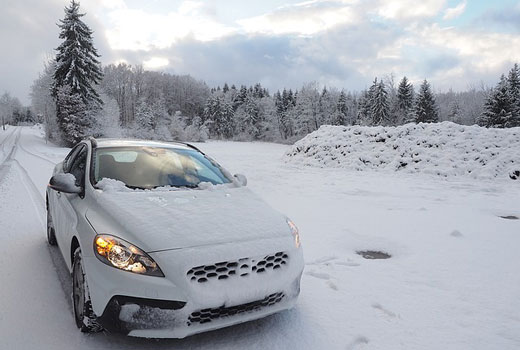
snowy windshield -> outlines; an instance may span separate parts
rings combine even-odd
[[[165,186],[182,187],[195,187],[204,182],[216,185],[232,182],[229,177],[222,168],[199,152],[193,150],[169,148],[135,146],[131,147],[121,147],[99,148],[95,150],[92,172],[95,184],[104,178],[117,180],[123,182],[127,187],[147,189]]]

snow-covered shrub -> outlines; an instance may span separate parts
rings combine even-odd
[[[361,171],[369,169],[379,169],[412,173],[420,172],[448,177],[465,175],[477,178],[513,178],[520,170],[520,128],[500,129],[489,129],[477,126],[465,126],[447,122],[428,124],[408,124],[396,127],[336,126],[324,126],[295,143],[284,157],[289,162],[324,167],[338,167]]]

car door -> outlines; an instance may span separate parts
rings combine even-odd
[[[62,247],[65,240],[62,233],[63,229],[62,227],[63,217],[61,201],[62,193],[54,190],[50,190],[48,194],[49,194],[49,207],[51,211],[52,219],[56,237],[59,246]],[[61,164],[61,166],[59,166],[54,170],[56,171],[53,175],[60,173],[68,172],[71,164],[74,160],[76,156],[83,146],[82,144],[78,144],[70,151]]]
[[[82,200],[82,195],[57,192],[57,211],[58,213],[55,225],[55,230],[57,230],[57,236],[58,244],[67,263],[70,268],[70,245],[73,237],[76,232],[76,228],[78,220],[75,208],[76,208],[78,202]],[[88,149],[86,145],[82,144],[77,151],[64,165],[64,172],[73,174],[76,179],[76,185],[84,188],[85,184],[85,173]]]

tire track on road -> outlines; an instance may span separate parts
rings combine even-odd
[[[17,129],[17,127],[13,127],[15,126],[12,127],[13,131],[4,138],[0,145],[1,145],[2,153],[4,157],[4,158],[0,163],[0,165],[3,165],[11,155],[13,150],[11,147],[11,150],[7,156],[6,158],[5,154],[6,155],[5,147],[8,142],[9,139],[16,133]]]
[[[5,175],[9,170],[9,165],[15,151],[15,147],[17,140],[18,137],[20,136],[21,130],[18,134],[15,139],[15,142],[13,143],[8,155],[0,162],[0,181],[4,180]],[[10,134],[5,138],[4,139],[1,144],[2,152],[5,157],[5,146],[8,141],[11,137],[11,136],[15,134],[17,129],[14,126],[13,132]]]
[[[47,158],[32,152],[27,150],[20,141],[19,145],[21,150],[22,150],[28,154],[29,154],[45,161],[52,164],[52,165],[56,165],[58,163],[51,160]]]
[[[19,178],[27,193],[37,214],[38,219],[44,229],[46,228],[46,218],[42,217],[45,210],[45,201],[42,195],[24,167],[20,163],[16,158],[16,154],[19,148],[22,128],[16,126],[15,129],[11,134],[6,137],[2,143],[2,148],[5,155],[5,147],[9,138],[16,134],[15,138],[8,155],[0,165],[0,182],[4,177],[3,175],[11,169],[15,171],[19,174]]]

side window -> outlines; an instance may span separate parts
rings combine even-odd
[[[70,165],[70,169],[66,172],[73,174],[76,179],[76,185],[79,186],[84,187],[85,174],[87,155],[87,147],[83,146],[79,151],[77,155],[72,159],[72,163]]]
[[[81,149],[82,145],[80,144],[81,145],[76,145],[69,153],[66,157],[63,162],[63,168],[64,172],[69,172],[70,167],[75,157],[80,149]]]

